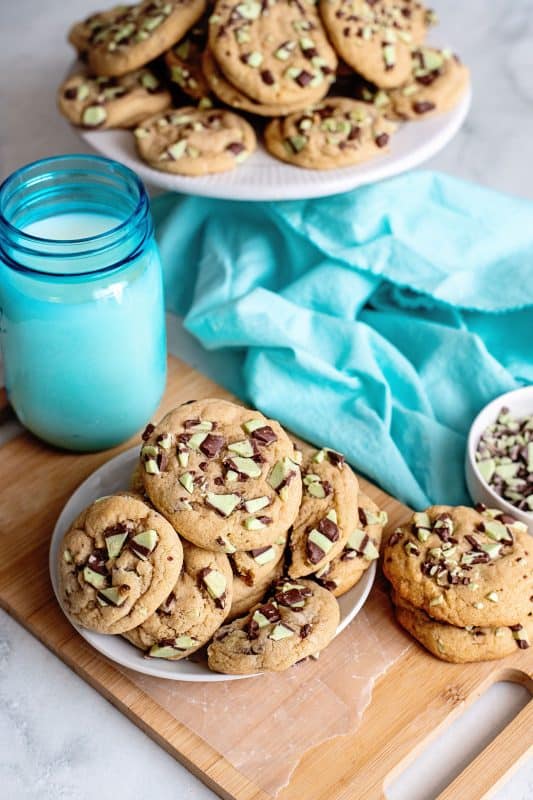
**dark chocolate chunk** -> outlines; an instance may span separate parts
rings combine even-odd
[[[199,449],[209,458],[216,457],[225,444],[225,440],[222,435],[208,434],[201,444],[199,445]]]

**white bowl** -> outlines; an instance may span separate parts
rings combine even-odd
[[[533,413],[533,386],[528,386],[507,393],[498,397],[482,409],[475,419],[470,429],[467,444],[465,463],[466,482],[470,494],[475,503],[480,502],[491,508],[496,507],[511,515],[528,526],[529,532],[533,535],[533,512],[526,512],[518,509],[494,491],[487,483],[481,475],[476,465],[475,456],[479,440],[484,430],[495,421],[501,408],[507,406],[513,416],[521,417]]]

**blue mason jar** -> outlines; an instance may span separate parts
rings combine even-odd
[[[0,340],[8,398],[21,422],[36,435],[57,446],[78,451],[100,450],[116,445],[144,426],[158,405],[166,381],[166,344],[161,266],[154,236],[148,198],[142,183],[131,170],[118,163],[96,156],[68,155],[37,161],[15,172],[0,186]]]

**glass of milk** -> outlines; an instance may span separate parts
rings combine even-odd
[[[0,186],[0,341],[8,397],[21,422],[36,435],[57,446],[71,450],[86,451],[105,449],[126,440],[149,420],[163,393],[166,376],[166,348],[161,267],[154,237],[148,198],[142,183],[131,170],[111,160],[89,155],[66,155],[35,162],[15,172]]]

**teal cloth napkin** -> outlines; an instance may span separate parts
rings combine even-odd
[[[154,199],[153,208],[164,269],[167,308],[184,318],[185,326],[209,350],[218,350],[226,386],[307,440],[343,451],[354,467],[395,496],[417,509],[433,503],[468,503],[463,474],[465,438],[474,415],[496,395],[533,381],[533,204],[437,173],[414,172],[342,195],[307,201],[240,203],[169,194]]]

